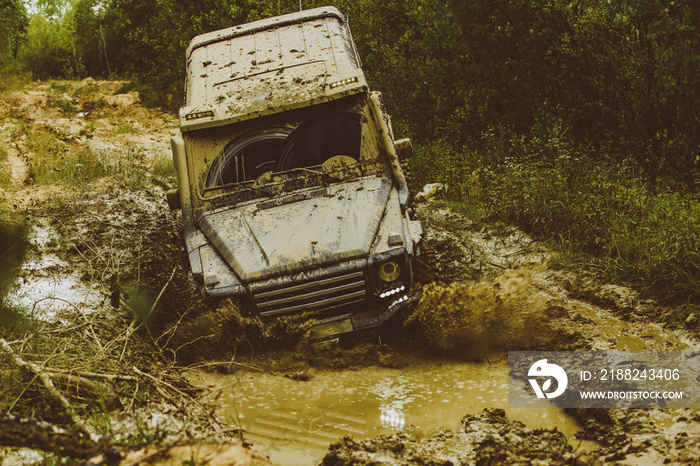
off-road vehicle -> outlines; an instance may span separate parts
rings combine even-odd
[[[316,321],[315,335],[324,337],[379,325],[412,300],[413,264],[421,234],[420,222],[412,220],[407,212],[408,188],[400,163],[411,151],[409,141],[394,142],[391,125],[380,95],[369,91],[345,15],[329,6],[245,24],[195,37],[187,50],[186,103],[180,111],[180,134],[172,139],[173,156],[179,179],[179,190],[169,193],[170,206],[182,209],[184,236],[192,274],[207,297],[240,296],[246,310],[263,318],[304,313]]]

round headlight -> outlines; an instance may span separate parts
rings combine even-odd
[[[382,263],[379,267],[378,275],[381,280],[388,283],[394,281],[398,279],[401,273],[401,268],[399,264],[393,261],[389,261]]]

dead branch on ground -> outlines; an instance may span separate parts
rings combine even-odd
[[[38,376],[50,394],[61,403],[61,405],[68,409],[70,408],[70,404],[60,391],[57,390],[51,378],[41,367],[34,363],[25,361],[13,351],[12,347],[2,338],[0,338],[0,347],[11,357],[15,364],[30,371]]]

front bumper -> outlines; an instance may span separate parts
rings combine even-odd
[[[311,340],[316,341],[328,340],[343,334],[379,326],[402,309],[415,302],[421,297],[419,291],[406,291],[405,293],[397,294],[388,306],[377,307],[366,311],[338,316],[321,321],[312,328],[310,336]]]

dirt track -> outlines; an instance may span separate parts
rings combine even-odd
[[[169,138],[178,130],[175,117],[140,107],[136,93],[115,94],[125,83],[85,81],[78,83],[43,84],[2,96],[0,103],[0,143],[6,154],[0,161],[8,178],[2,195],[11,212],[27,217],[33,226],[24,266],[20,270],[13,297],[31,308],[43,331],[49,330],[64,339],[45,339],[30,352],[21,353],[30,336],[11,340],[14,352],[41,364],[60,346],[64,351],[43,368],[58,381],[61,368],[71,367],[82,374],[111,374],[121,382],[109,385],[115,396],[110,430],[94,429],[95,417],[79,420],[96,440],[103,434],[124,445],[137,445],[135,430],[164,429],[155,440],[173,441],[182,436],[226,439],[232,430],[204,408],[196,389],[181,377],[179,356],[197,359],[207,350],[204,340],[194,356],[178,330],[178,323],[193,321],[188,333],[204,327],[212,331],[208,342],[215,348],[231,340],[223,324],[231,316],[215,314],[200,322],[193,318],[205,309],[188,286],[182,258],[177,214],[168,210],[163,191],[175,181],[154,168],[168,157]],[[633,290],[613,284],[600,284],[582,272],[553,268],[554,253],[517,230],[503,225],[477,224],[436,203],[416,209],[426,229],[426,241],[436,249],[441,270],[439,283],[426,286],[423,299],[406,325],[393,334],[392,346],[372,349],[336,349],[324,357],[305,346],[284,357],[254,354],[235,361],[283,374],[300,373],[311,364],[320,372],[354,365],[397,367],[440,354],[469,361],[503,357],[508,350],[642,350],[699,349],[693,321],[668,330],[650,322],[673,312],[650,300],[638,301]],[[570,412],[584,427],[579,438],[596,440],[597,448],[581,453],[557,431],[536,431],[510,420],[499,409],[489,408],[480,414],[466,416],[461,425],[430,439],[416,439],[404,434],[368,439],[345,439],[331,446],[324,464],[421,463],[538,464],[657,464],[693,462],[700,458],[700,416],[696,410],[577,410]],[[108,174],[83,183],[37,183],[35,178],[43,134],[65,154],[89,149],[115,168]],[[43,387],[6,360],[2,365],[39,397]],[[80,392],[68,393],[71,402],[96,403],[96,397]],[[32,457],[6,450],[7,464]],[[19,394],[4,386],[2,393],[12,399]],[[407,347],[429,349],[406,356]],[[19,402],[14,414],[28,414]],[[148,333],[139,322],[147,321]],[[228,362],[235,356],[225,351]]]

